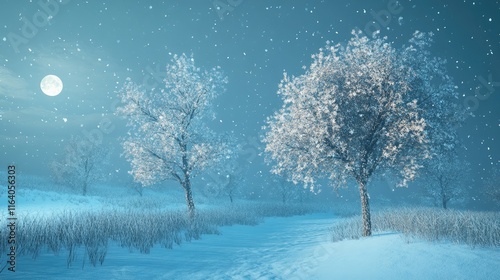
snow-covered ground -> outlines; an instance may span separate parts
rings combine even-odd
[[[42,250],[36,261],[29,256],[17,256],[16,273],[5,270],[0,274],[0,279],[199,279],[500,279],[500,250],[496,248],[472,248],[466,245],[409,240],[398,233],[376,233],[374,237],[331,243],[331,226],[342,219],[329,212],[306,215],[282,218],[265,218],[263,223],[256,226],[233,225],[220,228],[221,235],[203,235],[201,239],[182,243],[171,250],[156,246],[147,255],[110,243],[104,263],[95,267],[90,264],[83,248],[79,249],[76,260],[67,268],[67,252],[63,250],[57,255]],[[154,208],[184,209],[180,193],[145,192],[144,197],[123,192],[118,198],[104,194],[83,197],[77,194],[62,193],[54,191],[31,189],[21,189],[18,193],[18,209],[20,214],[48,214],[63,210],[82,210],[110,208],[118,209],[137,204]],[[217,206],[200,202],[199,209]],[[2,200],[1,207],[7,209]],[[120,190],[109,190],[116,193]]]
[[[2,279],[193,279],[500,279],[500,250],[491,248],[473,248],[469,246],[446,243],[434,243],[415,241],[408,242],[405,237],[394,233],[377,234],[369,238],[333,243],[329,241],[330,235],[329,228],[337,219],[330,213],[323,213],[283,218],[266,218],[263,223],[256,226],[227,226],[221,228],[221,235],[204,235],[201,239],[175,246],[173,250],[156,247],[151,250],[150,254],[142,254],[111,244],[102,266],[92,267],[87,261],[82,269],[84,252],[80,251],[78,258],[70,268],[66,268],[66,254],[62,252],[56,257],[51,253],[42,253],[35,261],[29,257],[18,257],[17,273],[1,273]]]

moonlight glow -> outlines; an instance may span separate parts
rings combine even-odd
[[[46,75],[42,80],[40,84],[40,87],[44,94],[48,95],[49,96],[56,96],[61,92],[63,88],[63,84],[61,80],[58,76],[52,75]]]

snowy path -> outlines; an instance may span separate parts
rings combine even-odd
[[[383,234],[364,239],[333,243],[328,241],[328,229],[334,221],[333,214],[314,214],[288,218],[266,218],[264,223],[257,226],[233,226],[221,228],[222,235],[204,235],[202,239],[183,244],[171,250],[157,247],[152,249],[150,254],[130,253],[125,249],[114,245],[109,249],[103,266],[92,267],[87,264],[83,271],[81,267],[82,254],[70,269],[66,268],[66,253],[56,256],[50,254],[42,255],[35,262],[29,258],[19,258],[18,271],[14,278],[10,277],[5,279],[183,279],[379,279],[500,279],[500,250],[479,248],[473,249],[467,246],[443,243],[413,242],[407,243],[399,234]]]
[[[199,240],[195,240],[189,243],[183,243],[172,250],[156,247],[151,250],[150,254],[131,253],[126,249],[111,245],[105,260],[102,266],[91,267],[87,262],[85,267],[82,271],[82,252],[71,268],[66,269],[66,253],[62,252],[58,257],[51,254],[43,254],[35,260],[28,257],[18,258],[18,271],[13,279],[191,279],[278,279],[292,279],[285,276],[296,272],[298,268],[296,262],[305,248],[310,248],[325,240],[328,234],[328,230],[333,220],[333,214],[316,214],[285,218],[266,218],[264,223],[257,226],[244,226],[240,225],[221,227],[221,235],[205,235]]]

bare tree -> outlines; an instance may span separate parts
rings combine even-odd
[[[129,183],[128,184],[127,186],[131,188],[133,191],[138,193],[141,198],[143,195],[143,193],[144,187],[139,183],[133,181]]]
[[[232,172],[232,170],[227,170],[223,170],[215,171],[208,175],[205,179],[207,185],[205,186],[206,190],[205,193],[209,193],[209,196],[216,197],[220,197],[224,196],[228,198],[231,203],[233,203],[240,190],[242,179],[238,173]]]
[[[367,186],[373,175],[387,169],[401,178],[399,186],[406,186],[408,182],[414,179],[424,160],[429,158],[429,133],[438,142],[438,134],[451,128],[448,123],[444,123],[438,115],[455,109],[453,101],[457,96],[453,82],[446,73],[444,60],[430,57],[427,47],[431,42],[431,35],[416,32],[407,45],[398,50],[383,37],[370,39],[353,30],[353,38],[344,46],[329,44],[313,57],[313,62],[303,76],[289,77],[286,72],[277,92],[283,99],[283,107],[268,120],[264,141],[269,162],[274,163],[273,173],[285,175],[295,183],[302,182],[313,187],[317,177],[329,176],[336,186],[345,185],[348,178],[352,178],[358,183],[361,202],[364,236],[371,236],[371,221]]]
[[[499,205],[500,205],[500,169],[498,165],[499,164],[497,164],[493,166],[493,167],[489,177],[485,180],[484,187],[484,192],[490,200],[494,202]]]
[[[204,123],[205,119],[211,115],[210,108],[213,100],[219,92],[223,91],[227,80],[217,67],[204,72],[195,66],[193,57],[189,57],[183,54],[179,56],[175,55],[166,69],[165,88],[158,91],[153,90],[148,92],[129,80],[120,92],[123,106],[117,109],[117,113],[127,118],[130,129],[129,135],[123,143],[124,153],[132,168],[130,172],[136,181],[146,186],[166,180],[175,180],[181,185],[185,192],[186,203],[190,215],[194,215],[195,207],[192,194],[191,180],[196,174],[217,163],[226,151],[224,145]]]
[[[282,204],[286,204],[290,202],[295,199],[299,199],[299,193],[301,188],[299,186],[295,185],[291,182],[286,180],[287,179],[283,177],[274,175],[271,181],[272,181],[273,186],[272,187],[275,191],[277,197],[281,200]]]
[[[61,156],[53,160],[50,165],[51,174],[56,183],[81,190],[83,196],[87,195],[89,186],[105,178],[103,169],[107,163],[107,159],[109,154],[106,149],[102,146],[101,142],[91,141],[73,136],[65,147]]]
[[[242,147],[238,143],[237,139],[231,135],[223,136],[227,149],[224,156],[216,166],[215,164],[203,179],[206,183],[206,193],[214,197],[227,196],[232,204],[235,198],[240,192],[240,188],[244,181],[243,175],[244,173],[244,163],[242,162],[240,157],[243,153]]]
[[[425,196],[433,199],[436,205],[440,205],[443,209],[447,209],[449,202],[453,200],[457,201],[466,196],[467,189],[468,175],[470,174],[469,165],[465,160],[460,160],[455,150],[450,148],[446,149],[443,147],[442,151],[438,154],[434,154],[431,159],[425,162],[422,174],[423,190]]]

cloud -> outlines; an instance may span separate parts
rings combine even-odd
[[[32,100],[33,98],[32,94],[29,89],[28,84],[25,79],[21,78],[15,73],[11,70],[4,66],[0,66],[0,95],[5,98],[1,99],[3,100],[7,99],[4,97],[20,100]]]

